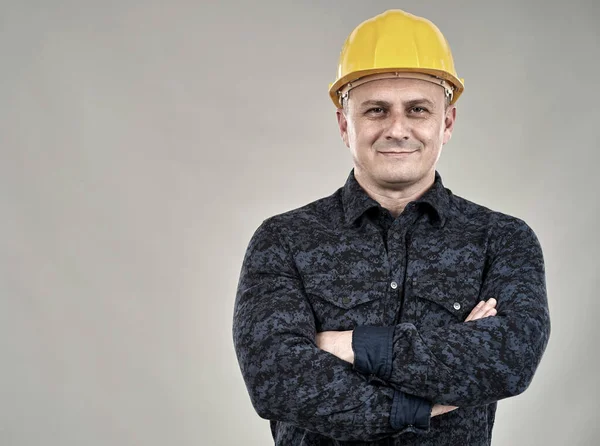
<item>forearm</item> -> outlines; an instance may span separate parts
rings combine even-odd
[[[318,348],[314,316],[293,263],[267,225],[263,224],[255,234],[249,246],[240,277],[233,318],[233,336],[235,348],[242,374],[255,409],[261,417],[291,423],[305,429],[344,441],[371,441],[394,434],[416,431],[415,427],[404,427],[402,412],[397,412],[407,400],[402,393],[390,387],[369,382],[361,375],[355,372],[349,364]],[[426,413],[424,425],[423,430],[428,428],[429,413]]]
[[[344,441],[370,441],[385,437],[402,430],[403,426],[394,427],[392,421],[392,412],[394,389],[368,383],[334,357],[296,340],[290,339],[281,343],[279,348],[270,350],[243,365],[242,372],[254,407],[261,418],[287,422],[332,438]]]
[[[388,330],[389,337],[381,343],[387,346],[388,351],[368,361],[359,359],[357,369],[368,376],[376,369],[380,378],[401,390],[439,403],[463,406],[482,405],[521,393],[528,387],[544,352],[550,333],[550,322],[541,249],[532,231],[526,226],[521,226],[504,241],[488,270],[481,291],[481,299],[496,298],[498,302],[498,314],[493,317],[463,323],[458,322],[433,329],[418,331],[414,324],[402,323]],[[362,327],[358,336],[368,337],[370,332],[381,328]],[[366,355],[377,355],[383,348],[368,350]]]
[[[395,434],[427,429],[431,404],[427,404],[427,413],[425,426],[420,420],[420,429],[408,428],[402,425],[403,414],[398,412],[402,397],[392,388],[370,383],[352,369],[351,365],[318,348],[314,340],[316,335],[314,325],[307,311],[289,311],[291,305],[303,305],[301,300],[296,299],[289,291],[281,294],[274,308],[272,299],[270,305],[261,309],[258,295],[252,297],[252,311],[244,304],[248,295],[242,296],[237,306],[234,321],[234,341],[242,373],[254,407],[260,416],[267,419],[289,422],[309,430],[343,441],[369,441]],[[288,316],[293,313],[295,320],[291,324]],[[286,311],[276,309],[285,307]]]
[[[495,317],[420,333],[412,324],[401,324],[395,328],[393,340],[392,369],[388,380],[400,390],[445,404],[457,405],[461,407],[486,404],[519,394],[529,386],[548,340],[549,331],[545,316],[540,315],[534,319],[514,317],[500,315]]]

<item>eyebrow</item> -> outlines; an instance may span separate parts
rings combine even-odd
[[[383,100],[366,100],[360,104],[361,109],[362,108],[371,106],[375,106],[389,108],[391,107],[391,103],[388,102]]]
[[[360,104],[361,109],[362,108],[370,106],[375,106],[380,107],[389,108],[393,105],[390,102],[382,100],[366,100]],[[421,98],[410,100],[402,104],[406,107],[413,107],[417,105],[427,105],[430,107],[434,107],[434,103],[428,99],[424,98]]]
[[[418,105],[426,105],[430,107],[434,107],[435,105],[433,102],[428,99],[424,98],[419,98],[421,99],[416,99],[409,101],[405,103],[405,106],[410,107],[412,107]]]

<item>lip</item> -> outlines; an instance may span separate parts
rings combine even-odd
[[[378,152],[381,154],[387,156],[406,156],[416,152],[417,151],[411,151],[409,152]]]

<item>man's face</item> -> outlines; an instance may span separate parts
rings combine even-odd
[[[345,108],[336,111],[341,135],[346,145],[351,150],[357,175],[383,188],[396,189],[432,178],[443,146],[450,139],[456,114],[455,106],[445,107],[445,95],[442,87],[427,81],[415,79],[398,78],[377,80],[365,83],[351,90]]]

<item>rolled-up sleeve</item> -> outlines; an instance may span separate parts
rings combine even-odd
[[[352,343],[354,354],[354,369],[363,374],[373,383],[381,378],[384,382],[390,378],[392,368],[394,327],[358,326],[353,330]],[[407,427],[413,428],[415,432],[429,430],[431,414],[433,404],[429,401],[397,390],[394,395],[391,412],[391,423],[393,428],[400,429]]]

